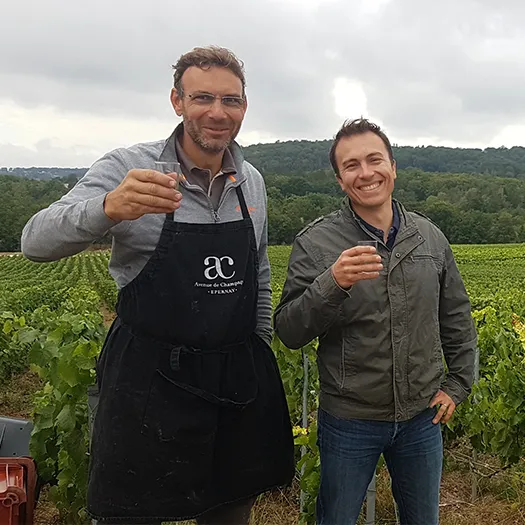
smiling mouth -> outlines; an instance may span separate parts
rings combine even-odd
[[[381,184],[381,182],[376,182],[374,183],[369,185],[363,186],[362,185],[359,189],[366,192],[368,191],[372,191],[378,188]]]

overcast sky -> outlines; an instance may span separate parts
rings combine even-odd
[[[424,144],[479,147],[525,145],[525,3],[521,0],[362,0],[91,0],[85,3],[63,0],[0,0],[0,166],[88,166],[109,149],[167,137],[178,122],[168,99],[172,80],[171,66],[181,54],[198,45],[218,44],[230,48],[245,62],[249,107],[238,141],[244,145],[278,140],[331,138],[344,118],[366,116],[382,124],[393,142],[403,145]]]

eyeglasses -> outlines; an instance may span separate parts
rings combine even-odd
[[[224,107],[231,109],[241,109],[244,105],[245,101],[244,98],[235,96],[223,96],[215,95],[208,93],[193,93],[191,94],[186,94],[186,96],[195,104],[199,106],[206,107],[213,105],[216,99],[219,99]],[[185,94],[182,93],[183,97]]]

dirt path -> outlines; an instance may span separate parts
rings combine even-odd
[[[103,303],[100,308],[103,318],[104,325],[109,328],[116,317],[116,313],[107,308]]]

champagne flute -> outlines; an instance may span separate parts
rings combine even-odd
[[[155,161],[155,170],[164,174],[170,175],[174,179],[176,183],[174,189],[178,190],[180,180],[182,177],[182,172],[181,167],[179,162],[173,161]]]
[[[361,240],[363,241],[358,241],[357,245],[360,246],[370,246],[374,247],[376,253],[378,253],[378,241],[374,240]],[[371,273],[369,272],[362,272],[365,273]]]

